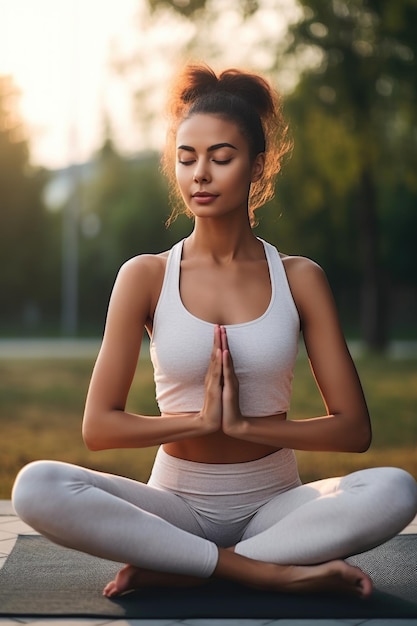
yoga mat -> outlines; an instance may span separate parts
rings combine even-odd
[[[166,619],[207,618],[340,618],[417,617],[417,535],[401,535],[381,546],[349,560],[368,572],[373,578],[376,589],[370,598],[363,600],[339,595],[321,594],[280,594],[255,590],[228,582],[214,581],[204,586],[191,588],[150,588],[132,592],[113,600],[102,597],[101,592],[106,582],[113,578],[121,565],[57,546],[39,536],[20,536],[0,573],[0,616],[46,616]]]

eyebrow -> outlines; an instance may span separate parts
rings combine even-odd
[[[207,152],[212,152],[225,147],[231,148],[235,150],[237,150],[237,148],[231,144],[226,142],[222,143],[214,144],[207,149]],[[195,152],[196,151],[193,147],[185,145],[180,145],[179,147],[178,145],[178,150],[182,150],[191,152]]]

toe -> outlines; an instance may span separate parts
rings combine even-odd
[[[112,597],[116,595],[117,595],[118,591],[115,581],[110,581],[106,586],[103,591],[103,595],[107,597]]]

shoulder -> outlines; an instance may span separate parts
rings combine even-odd
[[[290,255],[283,253],[271,243],[266,242],[269,248],[276,250],[282,263],[290,285],[296,287],[298,283],[311,280],[321,280],[326,279],[325,273],[319,264],[307,257],[296,255]]]
[[[306,257],[298,256],[291,256],[279,253],[290,285],[291,289],[295,291],[314,288],[322,284],[327,284],[327,278],[325,273],[321,266],[314,261]]]
[[[147,317],[151,317],[162,286],[169,251],[158,254],[144,254],[136,256],[128,260],[120,268],[114,286],[111,301],[122,304],[124,303],[137,313],[141,310],[142,316],[145,312]]]
[[[308,258],[300,256],[291,256],[280,254],[294,300],[301,317],[305,318],[315,311],[331,308],[333,311],[334,307],[333,296],[328,282],[326,274],[322,267],[314,261]]]
[[[125,262],[120,268],[118,275],[118,280],[124,280],[129,281],[131,280],[150,281],[164,274],[169,251],[166,251],[159,254],[143,254],[133,257]]]
[[[141,254],[131,258],[122,265],[119,271],[121,273],[132,275],[139,274],[147,274],[149,273],[154,274],[164,270],[169,253],[169,250],[156,254]]]
[[[306,257],[300,256],[293,256],[279,253],[285,269],[287,274],[288,275],[292,275],[300,277],[303,275],[324,275],[324,272],[320,265],[319,265],[314,261]]]

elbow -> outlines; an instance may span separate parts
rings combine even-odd
[[[358,453],[363,453],[367,452],[369,448],[371,443],[371,439],[366,440],[368,441],[364,441],[358,444],[354,449],[350,451]]]
[[[96,437],[91,434],[93,433],[88,432],[88,430],[83,428],[82,435],[83,440],[85,445],[88,450],[93,451],[98,451],[102,449],[104,449],[100,446],[99,442]]]
[[[364,441],[363,445],[359,451],[359,452],[363,453],[367,451],[370,447],[372,442],[372,434],[370,430],[369,433],[367,437]]]
[[[82,435],[83,441],[88,450],[93,451],[100,451],[108,448],[104,444],[103,437],[103,433],[100,433],[100,429],[94,428],[90,420],[86,421],[84,418],[82,429]]]
[[[361,432],[357,432],[354,438],[352,444],[353,442],[352,449],[348,452],[364,453],[368,450],[371,444],[372,440],[372,436],[371,427],[361,429]]]
[[[85,445],[88,450],[93,452],[98,451],[105,449],[103,446],[101,446],[95,441],[91,439],[87,439],[86,437],[82,437]]]

